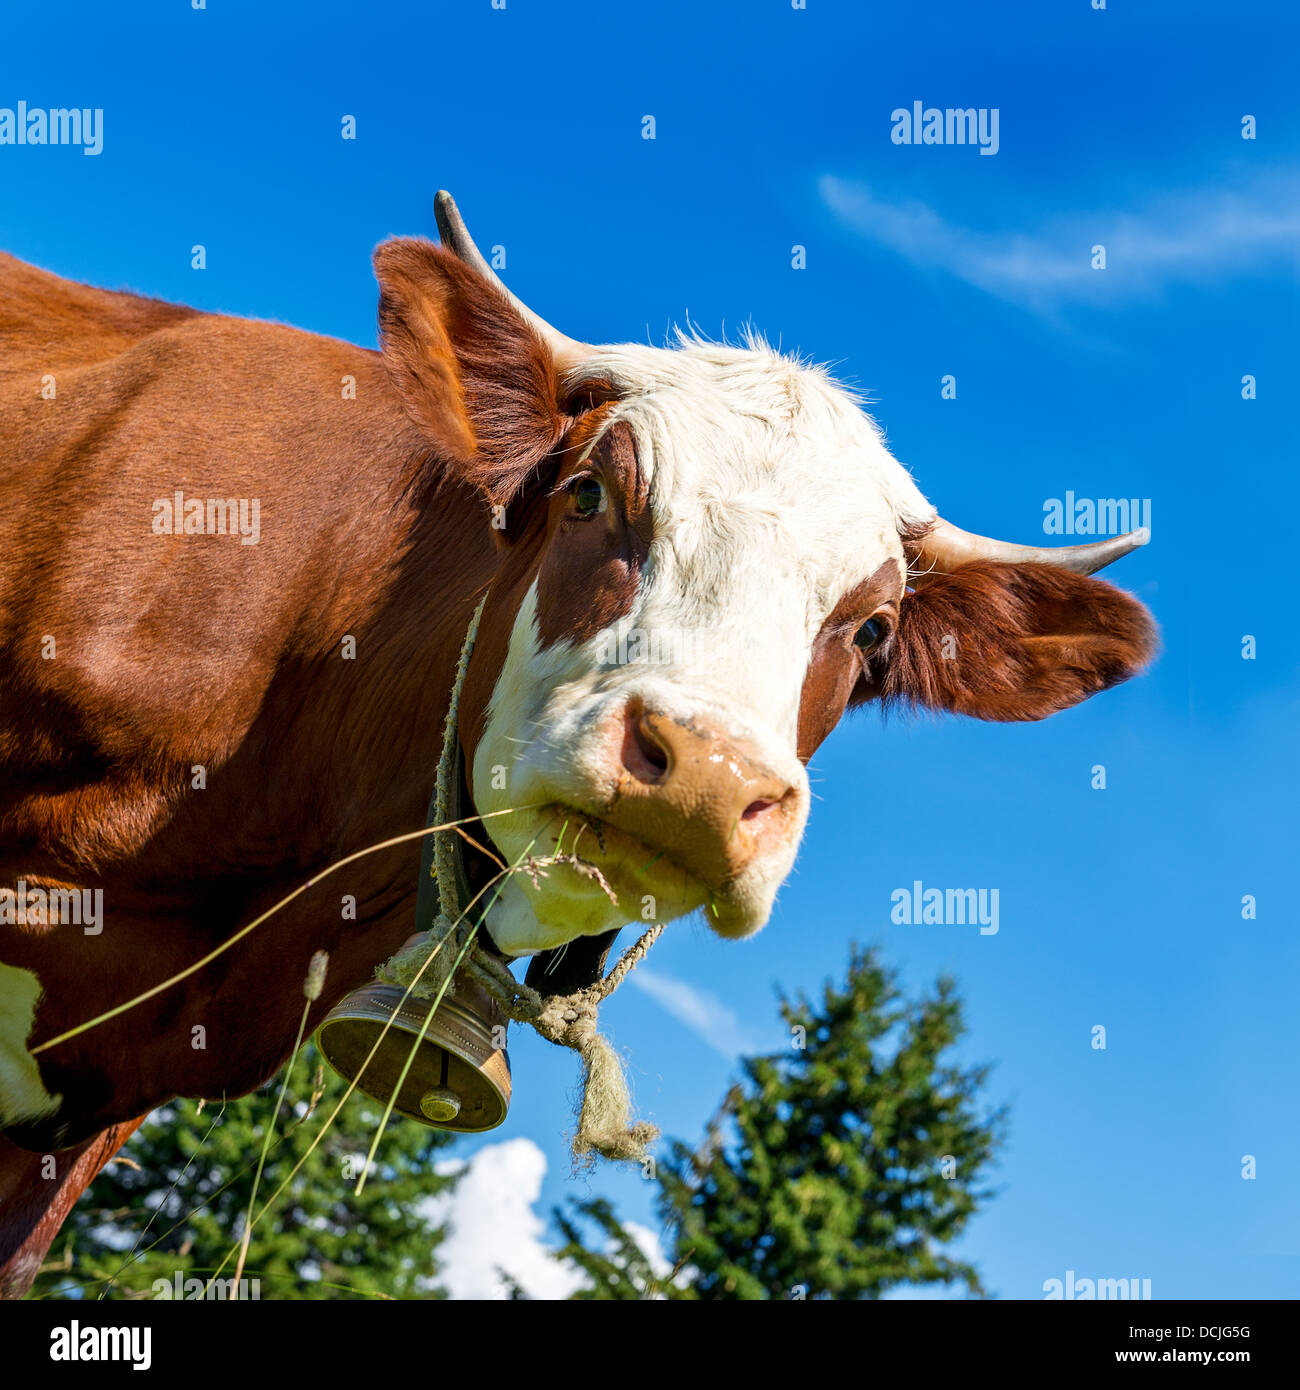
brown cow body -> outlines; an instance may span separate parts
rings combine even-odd
[[[111,1126],[96,1137],[56,1154],[39,1154],[21,1148],[0,1136],[0,1205],[5,1217],[0,1233],[0,1298],[19,1297],[30,1287],[55,1236],[80,1196],[141,1123],[144,1117],[126,1124]]]
[[[75,925],[0,927],[0,960],[35,972],[44,990],[32,1043],[51,1037],[189,965],[278,898],[346,852],[424,823],[454,662],[472,609],[496,563],[470,491],[448,485],[430,509],[412,463],[428,454],[386,380],[379,354],[275,325],[231,320],[78,286],[0,256],[0,753],[0,881],[104,889],[104,926],[96,936]],[[46,1089],[65,1098],[54,1123],[21,1135],[36,1149],[77,1144],[176,1095],[234,1095],[260,1083],[288,1052],[301,1006],[300,984],[315,948],[332,955],[323,1012],[411,932],[419,844],[369,857],[300,898],[265,927],[258,949],[228,954],[191,982],[53,1051],[41,1060]],[[262,542],[245,547],[238,536],[154,536],[150,505],[180,488],[192,497],[259,497]],[[0,1232],[10,1251],[25,1237],[34,1212],[21,1208]],[[357,921],[343,920],[342,894],[356,897]],[[344,636],[356,637],[356,660],[340,659]],[[342,377],[355,377],[357,400],[343,400]],[[54,377],[55,400],[41,399],[44,376]],[[193,789],[194,767],[205,769],[205,789]]]

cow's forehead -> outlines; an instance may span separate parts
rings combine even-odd
[[[602,349],[583,369],[608,379],[621,396],[605,428],[624,420],[637,441],[638,467],[648,490],[656,539],[652,550],[657,569],[672,569],[679,584],[720,600],[747,572],[760,568],[772,579],[797,576],[805,589],[810,620],[820,621],[843,593],[874,571],[884,558],[901,555],[900,531],[934,519],[934,512],[904,467],[890,455],[882,435],[857,398],[820,368],[780,354],[755,338],[743,349],[687,340],[672,350],[626,344]]]

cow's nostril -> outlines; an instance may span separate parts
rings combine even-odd
[[[629,709],[624,718],[624,733],[621,757],[625,769],[640,781],[653,785],[663,780],[669,765],[668,751],[655,739],[643,710]]]
[[[711,891],[736,882],[756,860],[775,863],[789,847],[799,823],[799,788],[769,766],[756,743],[721,731],[700,719],[669,715],[646,707],[640,697],[630,696],[612,724],[603,724],[608,740],[621,739],[621,760],[610,806],[609,824],[641,844],[649,851],[636,867],[642,872],[682,872]],[[613,773],[614,756],[605,765]]]

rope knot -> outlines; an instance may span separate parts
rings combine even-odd
[[[543,1036],[555,1044],[580,1051],[597,1029],[599,1001],[590,997],[588,990],[568,996],[555,996],[546,1000],[539,1014],[528,1021]]]

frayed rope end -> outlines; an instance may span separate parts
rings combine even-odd
[[[659,1130],[648,1122],[631,1122],[631,1098],[623,1064],[611,1044],[597,1029],[599,996],[595,991],[582,991],[572,996],[547,999],[538,1015],[527,1020],[545,1039],[578,1052],[583,1065],[582,1098],[572,1149],[576,1161],[596,1154],[615,1161],[642,1162],[647,1155],[647,1146],[659,1137]]]

